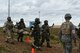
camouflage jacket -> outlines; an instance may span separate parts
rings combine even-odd
[[[14,26],[14,25],[12,21],[10,22],[8,21],[4,23],[4,27],[5,31],[8,30],[13,30]]]
[[[46,33],[50,33],[49,30],[49,25],[42,25],[42,32]]]
[[[62,23],[62,24],[60,28],[59,35],[58,33],[60,40],[62,36],[63,35],[71,35],[72,38],[76,38],[77,36],[76,37],[75,27],[72,22],[66,22]],[[67,24],[68,24],[68,25],[67,26]]]
[[[26,28],[25,23],[19,22],[18,27],[18,29],[22,29]]]

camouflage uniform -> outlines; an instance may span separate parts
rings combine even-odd
[[[40,47],[40,36],[41,38],[40,33],[40,28],[39,24],[40,24],[39,18],[36,18],[35,21],[32,33],[32,35],[34,38],[34,45],[33,46],[37,49],[41,48]]]
[[[64,51],[64,53],[72,53],[72,40],[75,34],[75,28],[73,24],[69,21],[71,19],[71,15],[70,14],[66,14],[65,17],[66,22],[64,22],[61,26],[59,36],[60,34],[60,39],[63,45]],[[67,20],[68,20],[68,21],[67,22]]]
[[[46,39],[47,45],[47,47],[51,48],[50,43],[50,35],[48,22],[46,19],[44,22],[44,25],[42,25],[42,36],[41,45],[41,47]]]
[[[7,37],[7,42],[13,42],[14,40],[14,36],[13,29],[14,27],[13,22],[12,22],[10,17],[7,18],[8,21],[6,23],[5,21],[4,28],[7,35],[7,36],[6,39]]]
[[[22,18],[18,24],[18,35],[19,35],[17,39],[19,41],[23,42],[23,38],[24,34],[23,34],[25,27],[26,29],[24,21]]]

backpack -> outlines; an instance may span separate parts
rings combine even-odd
[[[61,27],[62,34],[71,34],[71,22],[64,22]]]

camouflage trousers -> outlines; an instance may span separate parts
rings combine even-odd
[[[41,39],[40,34],[39,32],[35,32],[34,35],[34,45],[38,47],[39,49],[40,45],[40,37]]]
[[[6,33],[6,38],[8,42],[13,42],[14,40],[14,34],[11,30],[7,30]]]
[[[50,35],[47,33],[42,33],[41,45],[41,47],[46,39],[47,46],[50,46]]]
[[[64,51],[64,53],[72,53],[72,37],[69,35],[62,35],[61,40],[63,45]]]

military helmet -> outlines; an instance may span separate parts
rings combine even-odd
[[[7,19],[11,19],[11,17],[7,17]]]
[[[20,20],[24,20],[22,17]]]
[[[10,21],[11,21],[11,17],[7,17],[7,20]]]
[[[70,13],[66,13],[68,14],[65,14],[65,19],[69,19],[69,21],[72,17]]]
[[[44,23],[46,25],[48,25],[48,20],[45,20]]]
[[[44,23],[48,23],[48,20],[45,20]]]
[[[35,22],[38,21],[40,21],[39,18],[35,18]]]
[[[19,20],[22,22],[25,20],[22,18]]]
[[[39,18],[35,18],[35,22],[38,24],[40,24],[40,19]]]

